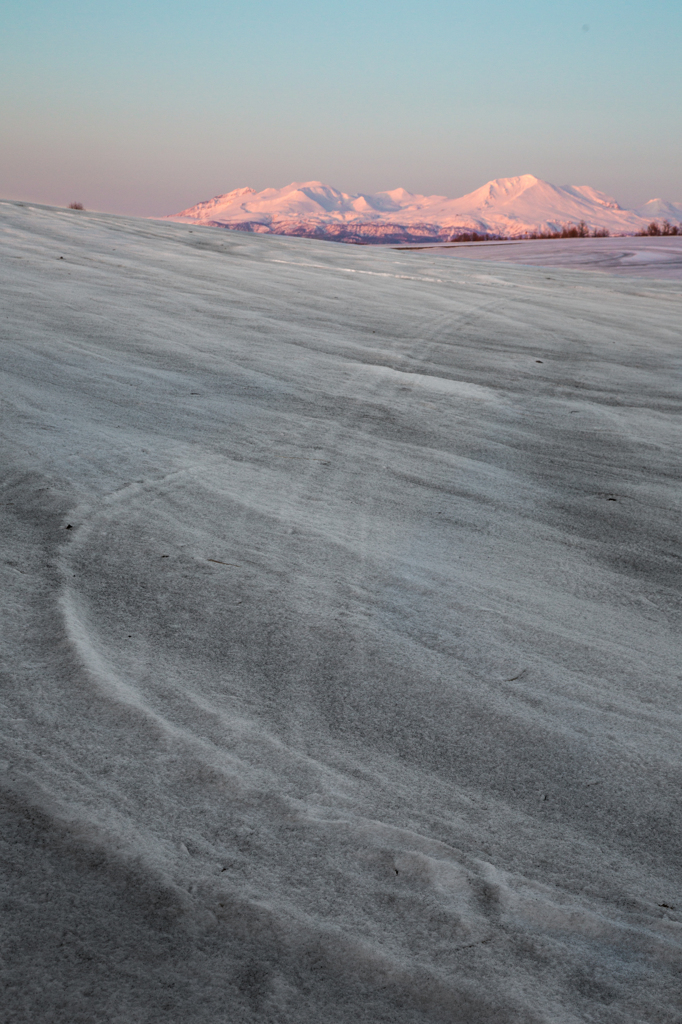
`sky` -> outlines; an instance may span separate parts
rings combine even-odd
[[[168,0],[3,0],[0,22],[0,197],[60,205],[79,200],[89,209],[148,216],[172,213],[238,187],[281,187],[293,181],[319,180],[348,192],[371,192],[402,187],[421,194],[463,195],[491,179],[529,173],[556,184],[589,184],[614,196],[623,206],[634,206],[656,196],[682,202],[682,3],[678,0],[504,0],[418,0],[304,0],[231,2]]]

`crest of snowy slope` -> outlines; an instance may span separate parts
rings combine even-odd
[[[295,182],[280,189],[269,188],[259,192],[249,188],[240,188],[175,214],[167,219],[250,231],[335,238],[350,241],[370,241],[447,239],[471,231],[515,237],[538,231],[558,231],[566,224],[584,221],[590,230],[604,230],[614,234],[631,234],[643,229],[654,216],[682,221],[682,207],[662,200],[653,200],[637,211],[622,209],[615,199],[589,186],[556,186],[528,174],[514,177],[494,179],[471,193],[454,199],[436,195],[426,196],[411,193],[402,188],[371,194],[346,194],[319,181]]]
[[[590,186],[576,186],[564,185],[561,190],[565,192],[573,194],[576,198],[590,202],[608,209],[617,210],[621,210],[620,206],[614,198]]]
[[[649,201],[636,210],[637,214],[648,221],[662,219],[666,219],[672,222],[682,221],[682,203],[675,203],[660,198],[656,198]]]

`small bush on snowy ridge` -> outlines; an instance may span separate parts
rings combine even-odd
[[[69,204],[68,208],[74,210],[84,210],[84,205],[78,202],[73,202]]]

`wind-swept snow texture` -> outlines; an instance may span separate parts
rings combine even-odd
[[[398,247],[400,251],[435,256],[515,263],[530,266],[558,267],[604,271],[611,274],[682,281],[682,236],[658,237],[546,239],[442,244]]]
[[[679,1021],[682,969],[679,575],[679,381],[681,285],[450,260],[4,203],[2,215],[2,734],[3,992],[0,1019],[7,1024],[251,1024],[389,1024],[557,1024]]]
[[[417,195],[400,188],[384,193],[348,195],[317,181],[294,183],[281,189],[270,188],[260,192],[243,187],[166,218],[175,221],[232,228],[252,232],[285,234],[361,243],[449,240],[469,231],[514,237],[533,232],[556,232],[569,223],[585,222],[590,231],[605,230],[617,235],[632,234],[646,228],[654,218],[682,221],[682,205],[655,198],[638,210],[623,210],[613,198],[589,186],[556,186],[528,174],[516,177],[495,179],[475,191],[457,199]]]

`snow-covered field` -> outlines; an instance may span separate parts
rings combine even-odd
[[[599,270],[612,274],[661,279],[682,280],[682,236],[667,237],[644,237],[528,240],[442,244],[404,247],[407,251],[425,253],[430,256],[442,256],[499,262],[510,262],[528,266]]]
[[[0,205],[2,277],[2,714],[3,1004],[3,1024],[202,1024],[358,1022],[492,1024],[678,1022],[682,955],[679,582],[679,387],[681,284],[474,262],[4,203]]]

